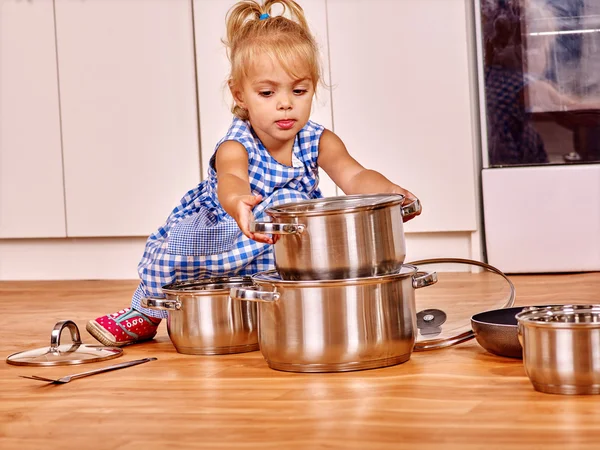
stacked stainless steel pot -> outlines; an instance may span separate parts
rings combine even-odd
[[[254,274],[252,287],[233,287],[230,292],[232,300],[258,302],[258,338],[261,351],[269,366],[275,369],[300,372],[336,372],[390,366],[408,360],[413,350],[416,333],[415,289],[431,285],[437,281],[435,272],[423,274],[416,267],[403,264],[405,257],[403,218],[419,213],[419,202],[403,205],[405,198],[401,195],[378,194],[337,197],[286,204],[266,210],[273,222],[252,224],[252,231],[273,234],[276,270]]]
[[[167,326],[169,336],[177,351],[184,354],[211,355],[236,353],[258,350],[257,323],[257,308],[255,303],[234,301],[229,296],[230,289],[243,286],[250,287],[254,284],[249,277],[231,277],[229,278],[213,278],[180,282],[163,286],[164,299],[148,298],[142,300],[142,306],[149,308],[168,311]]]

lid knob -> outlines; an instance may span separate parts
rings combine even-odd
[[[417,327],[422,335],[432,336],[440,334],[442,331],[441,325],[446,322],[447,316],[445,312],[441,310],[437,309],[426,309],[417,313]]]

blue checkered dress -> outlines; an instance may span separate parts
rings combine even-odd
[[[138,271],[141,281],[132,298],[132,307],[153,317],[166,318],[166,312],[142,308],[141,299],[145,297],[164,297],[161,290],[162,286],[178,281],[219,276],[246,275],[275,268],[271,245],[253,241],[242,234],[235,220],[224,211],[217,198],[217,178],[215,168],[215,152],[210,161],[207,179],[185,194],[180,203],[171,213],[164,224],[148,238],[143,256],[138,266]],[[215,150],[225,141],[232,140],[242,143],[248,153],[250,187],[253,194],[261,194],[264,200],[254,208],[253,213],[257,220],[268,220],[265,210],[269,207],[285,203],[322,197],[318,184],[318,168],[317,164],[319,140],[324,128],[310,120],[296,137],[293,149],[292,166],[282,165],[272,158],[247,122],[235,118],[225,137],[217,143]]]

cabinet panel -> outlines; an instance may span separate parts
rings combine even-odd
[[[333,108],[335,131],[346,144],[351,154],[365,166],[379,171],[392,180],[409,189],[422,199],[425,214],[407,224],[406,230],[414,232],[476,230],[475,171],[467,45],[468,41],[465,0],[328,0],[329,38],[333,92]]]
[[[229,63],[227,59],[225,46],[222,42],[226,34],[225,18],[228,11],[237,0],[194,0],[195,36],[196,41],[198,90],[200,118],[203,175],[206,175],[209,161],[215,149],[215,145],[225,134],[232,120],[230,109],[232,101],[226,81],[229,73]],[[325,0],[303,0],[300,5],[304,8],[311,29],[321,48],[325,86],[329,85],[326,5]],[[313,112],[311,119],[332,130],[330,91],[324,86],[319,86],[318,96],[313,103]],[[336,186],[325,173],[321,171],[320,187],[326,197],[336,194]]]
[[[0,221],[0,238],[62,237],[66,236],[58,92],[54,26],[53,3],[45,0],[22,1],[14,0],[0,0]]]
[[[600,164],[575,164],[540,167],[513,167],[485,169],[482,174],[482,187],[484,203],[486,248],[489,263],[508,273],[536,273],[600,271]]]
[[[200,176],[191,2],[187,0],[118,1],[90,0],[82,1],[56,0],[57,39],[62,115],[68,236],[124,236],[147,235],[161,223],[185,192],[199,182]]]

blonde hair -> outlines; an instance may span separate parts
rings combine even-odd
[[[241,0],[229,10],[226,18],[227,38],[224,42],[227,47],[227,54],[231,65],[231,69],[228,82],[230,87],[235,86],[240,86],[242,81],[248,74],[248,70],[253,60],[260,54],[268,54],[281,64],[285,71],[295,78],[305,74],[293,73],[299,64],[308,68],[310,78],[315,89],[320,80],[319,50],[307,24],[303,9],[293,0],[265,0],[262,5],[253,0]],[[232,108],[232,114],[243,120],[248,120],[248,111],[233,103]],[[271,18],[271,7],[276,4],[283,5],[283,13]],[[285,11],[289,11],[291,18],[284,17]]]

